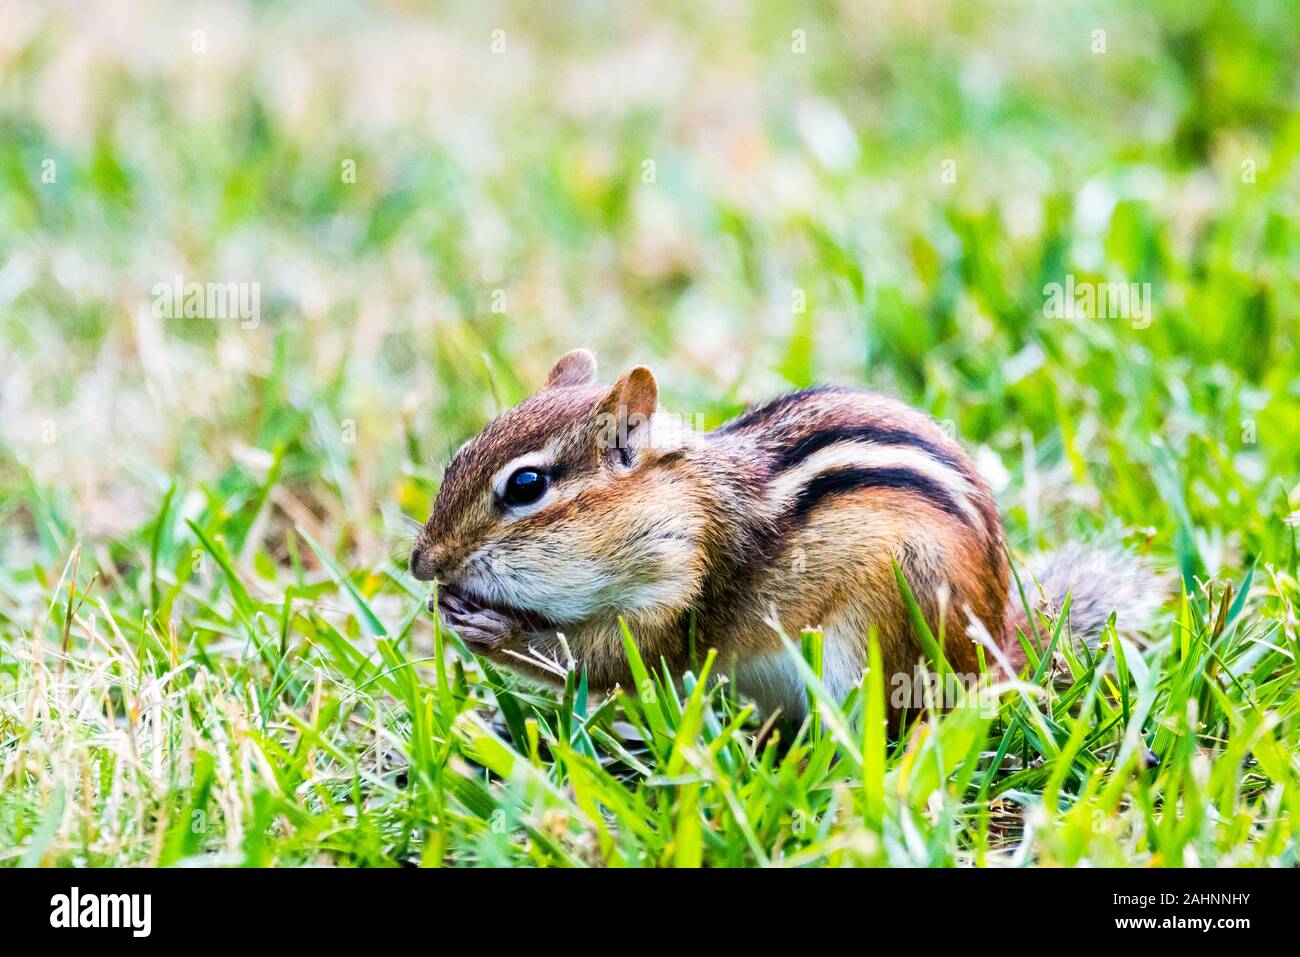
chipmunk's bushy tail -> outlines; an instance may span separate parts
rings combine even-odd
[[[1116,612],[1116,628],[1128,633],[1149,627],[1168,589],[1162,576],[1141,559],[1122,550],[1071,543],[1057,551],[1036,555],[1018,569],[1020,583],[1030,607],[1055,620],[1068,593],[1070,600],[1067,625],[1069,633],[1091,645],[1098,640],[1111,613]],[[1019,667],[1021,651],[1015,628],[1032,637],[1033,632],[1018,588],[1013,579],[1009,621],[1005,649]]]

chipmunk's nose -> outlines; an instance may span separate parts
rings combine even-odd
[[[413,577],[421,581],[431,581],[435,579],[446,580],[448,569],[437,562],[437,556],[432,548],[422,545],[418,545],[413,548],[410,560],[410,571]]]

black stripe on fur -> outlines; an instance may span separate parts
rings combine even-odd
[[[922,497],[936,507],[969,525],[969,519],[948,492],[935,482],[912,470],[904,468],[857,468],[850,467],[826,471],[818,475],[800,490],[792,510],[793,518],[802,522],[825,498],[865,488],[891,488],[909,491]]]
[[[967,473],[960,459],[932,442],[910,431],[874,425],[857,425],[832,428],[812,433],[782,452],[776,464],[777,470],[786,470],[797,465],[818,451],[841,442],[862,441],[885,445],[903,445],[921,450],[940,463],[952,469],[965,479]]]
[[[738,417],[720,426],[716,431],[720,434],[730,434],[742,431],[767,423],[780,414],[805,400],[819,395],[853,391],[841,386],[818,386],[782,395],[762,405],[753,407]]]

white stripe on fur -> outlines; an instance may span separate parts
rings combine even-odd
[[[783,509],[788,508],[800,491],[821,473],[844,468],[905,468],[933,481],[947,492],[966,515],[976,524],[982,521],[971,499],[976,492],[961,473],[931,457],[922,450],[910,446],[882,444],[866,441],[846,440],[818,451],[793,468],[777,476],[771,486],[771,498]]]

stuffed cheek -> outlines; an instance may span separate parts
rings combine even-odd
[[[546,542],[535,561],[530,561],[527,575],[530,597],[529,605],[553,620],[562,621],[582,620],[596,610],[607,579],[604,563],[590,541],[557,538]]]

